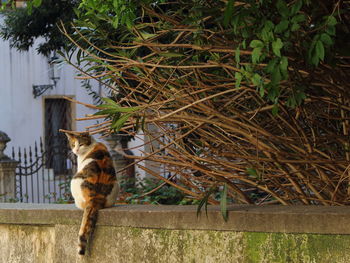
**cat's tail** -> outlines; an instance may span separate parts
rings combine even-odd
[[[87,244],[94,231],[97,220],[98,215],[98,211],[104,207],[105,200],[96,199],[92,199],[87,205],[84,210],[82,221],[79,233],[78,248],[78,253],[81,255],[85,255]]]

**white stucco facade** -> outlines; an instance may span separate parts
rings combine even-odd
[[[37,54],[35,49],[37,44],[27,52],[20,52],[14,49],[11,49],[8,41],[0,40],[0,130],[5,131],[12,140],[8,144],[7,154],[11,147],[27,147],[44,135],[43,121],[44,113],[44,98],[52,96],[61,96],[66,95],[87,103],[92,103],[92,99],[81,85],[81,81],[76,78],[76,71],[72,66],[65,64],[59,66],[58,75],[59,79],[55,87],[46,91],[44,94],[36,98],[33,95],[33,85],[41,85],[52,84],[53,82],[49,77],[49,67],[48,58]],[[73,112],[76,117],[83,117],[87,114],[93,113],[94,111],[83,106],[72,104]],[[92,121],[76,122],[73,119],[73,126],[78,130],[84,130],[84,127],[96,123]],[[98,85],[94,83],[95,89],[98,90]]]
[[[46,90],[43,94],[34,99],[33,90],[33,85],[41,85],[54,84],[49,73],[50,69],[49,58],[38,54],[36,49],[41,40],[37,40],[33,46],[26,52],[21,52],[11,48],[9,41],[5,41],[0,38],[0,130],[6,133],[11,139],[4,153],[11,157],[12,149],[24,148],[33,147],[34,143],[45,137],[45,104],[44,102],[46,98],[62,98],[62,96],[68,96],[85,103],[93,104],[92,97],[82,85],[82,81],[76,77],[77,73],[73,66],[63,63],[58,66],[57,75],[58,79],[54,88]],[[95,111],[79,104],[71,103],[72,115],[72,129],[80,131],[84,131],[86,127],[97,123],[96,120],[86,121],[77,121],[74,119],[84,117],[88,114],[93,114]],[[138,156],[143,156],[144,146],[137,147],[144,144],[143,139],[143,135],[139,135],[128,144],[134,154]],[[91,81],[92,89],[103,96],[103,90],[96,81]],[[136,167],[136,173],[142,177],[145,175],[144,171]],[[0,24],[2,19],[0,15]],[[98,135],[94,136],[98,139]]]

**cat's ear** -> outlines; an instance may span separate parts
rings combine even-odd
[[[90,136],[88,132],[83,132],[85,133],[81,133],[80,136],[84,141],[84,142],[86,145],[90,145],[92,141],[92,137]]]
[[[66,132],[63,133],[67,136],[67,137],[69,141],[74,139],[76,137],[74,135]]]
[[[90,138],[91,137],[88,132],[83,132],[79,135],[82,137],[86,138]]]
[[[76,137],[72,132],[67,130],[61,129],[59,129],[59,132],[61,132],[65,134],[69,140],[71,140]]]
[[[69,140],[71,140],[73,136],[67,133],[64,133]]]

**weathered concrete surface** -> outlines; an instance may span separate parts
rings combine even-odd
[[[350,262],[350,234],[350,209],[346,207],[314,207],[310,206],[292,207],[271,206],[267,207],[241,206],[231,207],[228,223],[222,220],[218,207],[209,207],[207,218],[204,212],[200,218],[196,218],[196,207],[178,206],[123,206],[102,210],[100,216],[89,254],[82,259],[77,258],[76,247],[77,236],[82,212],[69,205],[39,205],[17,204],[0,204],[0,262],[39,262],[62,263],[69,262],[105,263],[110,262],[131,263],[176,262],[245,262],[318,262]],[[312,226],[317,223],[321,226]]]
[[[55,228],[47,226],[18,225],[0,224],[0,262],[15,263],[19,262],[28,263],[48,263],[53,262],[54,257],[55,235]]]
[[[101,210],[98,224],[108,226],[119,226],[149,228],[172,229],[182,229],[244,231],[263,232],[300,233],[341,234],[350,234],[350,207],[330,206],[261,206],[245,205],[229,206],[229,218],[227,222],[224,221],[220,212],[220,208],[215,206],[208,206],[208,212],[207,217],[204,211],[197,217],[196,206],[165,206],[143,205],[122,205],[112,208]],[[76,209],[74,205],[46,204],[0,203],[0,223],[33,224],[79,224],[82,216],[82,211]]]

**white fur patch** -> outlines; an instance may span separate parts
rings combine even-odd
[[[80,178],[76,178],[71,180],[71,190],[73,198],[74,198],[75,204],[78,208],[83,209],[83,206],[85,202],[85,200],[83,196],[81,185],[84,181],[84,179]],[[84,158],[79,156],[78,157],[78,171],[76,172],[79,172],[84,169],[85,166],[91,162],[95,160],[91,158],[84,160]]]
[[[117,198],[117,196],[119,192],[119,186],[118,182],[115,182],[111,192],[106,198],[106,202],[105,207],[109,207],[113,206],[113,205],[115,202]]]
[[[77,163],[78,165],[77,172],[79,172],[84,169],[84,167],[90,163],[91,162],[95,160],[91,158],[89,158],[84,160],[84,157],[82,157],[78,156]]]
[[[71,180],[71,192],[75,202],[76,207],[80,209],[83,209],[83,206],[85,202],[85,200],[82,193],[81,184],[85,181],[81,178],[76,178]]]

